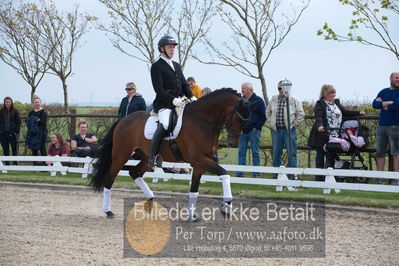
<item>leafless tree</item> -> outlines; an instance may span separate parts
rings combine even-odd
[[[399,20],[399,0],[338,0],[344,5],[350,6],[353,10],[352,14],[353,18],[350,23],[349,28],[349,32],[345,35],[336,33],[326,22],[322,29],[318,30],[317,34],[324,37],[327,40],[333,40],[345,42],[349,42],[353,41],[387,50],[393,53],[399,61],[399,53],[397,40],[398,29],[394,30],[390,29],[388,22],[389,22],[388,13],[394,18],[393,22]],[[373,33],[376,38],[370,38],[366,39],[362,36],[362,32],[366,32]],[[391,25],[397,27],[397,25]]]
[[[127,55],[144,62],[152,64],[156,61],[157,39],[168,31],[168,27],[173,4],[173,0],[148,0],[144,1],[140,0],[98,0],[107,7],[111,19],[111,23],[107,25],[103,24],[98,25],[98,28],[106,32],[114,47]]]
[[[232,33],[231,40],[222,44],[221,48],[207,37],[205,43],[211,59],[205,60],[196,55],[195,58],[203,63],[232,67],[242,74],[252,78],[259,79],[261,84],[264,100],[268,104],[268,98],[266,89],[265,70],[265,64],[274,50],[282,43],[293,27],[298,21],[306,8],[309,6],[310,0],[294,1],[290,5],[284,0],[284,6],[281,0],[220,0],[220,4],[218,12],[222,20],[230,29]]]
[[[34,29],[33,25],[40,25],[42,22],[41,12],[37,5],[29,3],[14,7],[11,1],[7,2],[2,1],[0,7],[0,59],[5,63],[11,67],[30,85],[31,89],[30,95],[32,100],[37,88],[48,68],[48,62],[53,49],[44,49],[41,45],[45,37],[44,35]]]
[[[52,52],[50,57],[49,66],[50,73],[58,76],[62,83],[64,98],[64,107],[67,112],[69,108],[67,80],[72,74],[72,67],[73,59],[80,43],[81,37],[88,31],[88,20],[83,16],[79,14],[78,5],[75,5],[72,12],[68,12],[66,13],[58,11],[53,2],[45,3],[47,2],[42,1],[43,13],[42,11],[43,21],[42,25],[37,25],[37,31],[39,31],[46,37],[46,41],[42,44],[47,50],[51,50]]]
[[[184,70],[187,61],[190,57],[194,46],[200,41],[207,36],[211,27],[211,20],[215,13],[215,0],[199,0],[195,1],[189,0],[183,0],[178,13],[171,21],[170,26],[171,31],[177,38],[179,40],[178,53],[179,62]]]
[[[113,46],[122,52],[145,63],[152,64],[156,61],[158,52],[157,45],[158,40],[165,34],[175,35],[179,43],[178,51],[179,63],[184,67],[194,46],[199,40],[205,36],[209,29],[210,18],[213,16],[213,0],[184,0],[178,8],[173,0],[98,0],[108,8],[111,21],[108,25],[102,24],[96,25],[99,29],[104,31],[108,34]],[[97,20],[94,16],[92,20]]]

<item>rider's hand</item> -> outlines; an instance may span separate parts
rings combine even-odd
[[[193,95],[190,99],[191,102],[196,101],[198,99],[194,96]]]
[[[174,106],[179,107],[184,107],[184,103],[182,99],[180,98],[174,98],[173,102],[172,102]]]
[[[319,132],[324,132],[325,131],[323,126],[319,126],[318,129]]]

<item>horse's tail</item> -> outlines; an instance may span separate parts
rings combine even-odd
[[[113,135],[116,126],[119,120],[112,125],[112,126],[107,133],[105,137],[102,141],[96,152],[95,161],[93,164],[93,170],[90,181],[90,185],[92,186],[95,191],[100,191],[103,187],[106,182],[109,178],[109,173],[112,162]]]

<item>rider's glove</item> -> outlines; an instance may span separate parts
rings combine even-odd
[[[184,103],[182,99],[180,98],[174,98],[172,103],[173,103],[174,106],[179,107],[184,107]]]
[[[194,96],[193,95],[190,99],[191,102],[196,101],[198,99]]]

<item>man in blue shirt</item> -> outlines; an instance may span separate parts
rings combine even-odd
[[[379,121],[376,134],[377,142],[376,160],[377,162],[377,170],[383,171],[385,166],[385,154],[389,143],[390,152],[393,157],[394,165],[394,171],[399,173],[399,72],[395,72],[390,75],[390,80],[391,86],[380,91],[377,96],[372,105],[376,109],[380,109]],[[399,185],[398,180],[392,180],[391,184]],[[383,183],[383,179],[376,179],[376,183]]]
[[[253,91],[253,87],[251,83],[247,82],[241,85],[241,89],[243,97],[251,103],[258,102],[252,110],[249,120],[244,123],[243,127],[242,132],[239,138],[238,149],[238,165],[246,165],[246,155],[248,143],[249,141],[251,146],[253,165],[256,166],[260,166],[260,151],[259,153],[260,136],[261,130],[266,120],[266,115],[265,113],[266,107],[263,99],[256,95]],[[236,172],[237,176],[243,176],[243,172]],[[253,173],[254,178],[259,175],[258,173]]]

